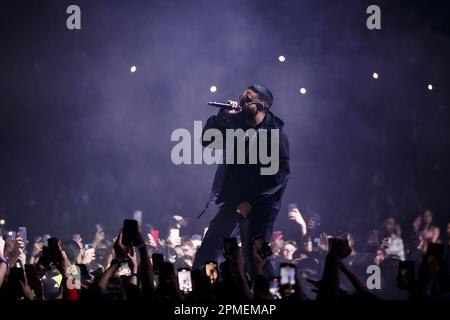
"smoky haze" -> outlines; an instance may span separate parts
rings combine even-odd
[[[200,233],[214,213],[214,207],[197,222],[195,217],[203,208],[208,198],[215,168],[207,165],[174,165],[171,161],[171,132],[179,127],[193,130],[193,121],[206,119],[217,111],[205,104],[210,100],[223,101],[236,97],[250,84],[259,83],[271,89],[275,97],[273,112],[285,121],[290,144],[292,174],[276,228],[285,228],[287,203],[298,203],[306,215],[320,213],[324,223],[335,228],[365,226],[391,212],[406,221],[425,206],[444,213],[449,211],[449,75],[443,70],[449,70],[449,5],[442,1],[379,1],[382,11],[382,30],[370,31],[366,27],[368,1],[203,1],[155,1],[74,1],[48,0],[44,1],[1,1],[1,89],[0,130],[1,134],[0,213],[12,224],[34,226],[32,232],[92,232],[94,223],[103,223],[110,233],[115,233],[123,220],[137,210],[143,210],[145,221],[164,229],[173,213],[178,213],[191,218],[190,231]],[[80,6],[82,14],[82,30],[69,32],[66,27],[66,7],[72,4]],[[283,64],[278,61],[279,54],[287,57]],[[427,83],[433,83],[435,90],[427,91]],[[208,91],[211,85],[217,86],[217,93]],[[301,86],[307,89],[306,96],[299,93]],[[379,72],[379,80],[372,79],[373,72]],[[132,65],[138,67],[135,73],[129,72]]]

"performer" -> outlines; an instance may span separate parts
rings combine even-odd
[[[212,128],[219,129],[225,138],[225,129],[241,129],[246,130],[252,127],[259,134],[259,129],[267,129],[268,135],[267,144],[270,151],[271,138],[270,129],[279,129],[279,171],[273,175],[261,175],[260,169],[263,165],[258,160],[257,164],[229,164],[220,164],[215,174],[210,201],[214,201],[221,208],[211,222],[194,260],[194,268],[198,268],[209,260],[215,260],[222,251],[224,238],[229,237],[237,225],[239,225],[246,271],[253,275],[252,259],[253,237],[263,235],[267,241],[270,241],[273,229],[273,225],[280,209],[282,196],[287,184],[290,172],[289,163],[289,149],[287,136],[282,130],[284,123],[269,110],[272,106],[273,96],[269,89],[259,85],[252,85],[247,88],[241,96],[239,101],[228,101],[234,108],[230,110],[219,110],[218,114],[209,118],[202,131]],[[263,270],[269,275],[273,274],[271,265],[268,260]],[[206,148],[209,143],[203,143]]]

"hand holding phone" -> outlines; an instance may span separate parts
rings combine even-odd
[[[140,245],[139,229],[138,222],[137,220],[129,219],[125,219],[124,222],[122,232],[122,244],[126,247],[132,245],[136,246]]]
[[[348,239],[334,238],[329,238],[329,252],[333,254],[337,257],[341,259],[345,258],[346,257],[351,254],[352,251],[349,245]]]
[[[17,236],[21,238],[23,242],[25,247],[26,247],[28,243],[27,232],[27,228],[25,227],[19,227],[17,232]]]

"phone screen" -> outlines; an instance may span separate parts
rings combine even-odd
[[[131,269],[129,267],[127,262],[122,262],[118,271],[118,275],[121,276],[131,276]]]
[[[298,209],[298,204],[296,203],[292,203],[290,204],[289,204],[288,208],[288,212],[290,212],[295,209]]]
[[[138,228],[138,222],[135,220],[130,219],[126,219],[125,221],[124,219],[122,238],[122,243],[124,246],[128,246],[133,243],[136,242],[137,238]]]
[[[28,242],[27,235],[27,228],[25,227],[19,227],[17,233],[18,236],[21,237],[26,248]]]
[[[53,262],[56,260],[58,260],[60,252],[58,246],[58,239],[53,237],[48,239],[48,247],[49,257],[52,262]]]
[[[179,269],[178,270],[178,276],[179,288],[182,292],[187,293],[191,292],[192,290],[192,285],[191,272],[189,268],[181,268]]]
[[[280,284],[283,285],[295,285],[296,281],[296,269],[294,265],[286,264],[282,265],[280,265]]]
[[[16,235],[17,235],[15,231],[8,231],[6,241],[15,241],[16,239]]]

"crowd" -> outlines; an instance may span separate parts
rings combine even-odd
[[[166,236],[160,238],[160,232],[150,225],[136,223],[135,232],[125,227],[114,237],[108,237],[101,225],[97,225],[92,241],[85,241],[79,233],[67,240],[53,238],[49,235],[42,235],[28,242],[26,227],[18,228],[17,232],[9,230],[4,225],[0,239],[0,300],[82,300],[86,299],[115,300],[156,299],[181,300],[268,300],[281,299],[296,300],[377,299],[450,299],[450,221],[444,230],[434,223],[433,213],[429,210],[425,211],[412,222],[410,236],[406,240],[399,223],[392,217],[388,217],[379,227],[372,230],[365,236],[344,230],[334,235],[327,234],[321,228],[319,219],[315,216],[305,219],[298,208],[290,208],[289,219],[297,226],[298,236],[296,240],[284,239],[282,231],[274,231],[270,244],[260,239],[254,241],[252,270],[250,274],[246,268],[239,237],[224,239],[224,252],[218,261],[205,261],[203,269],[191,269],[194,256],[203,239],[201,235],[183,235],[184,218],[175,214]],[[268,274],[264,265],[271,263],[275,274]],[[380,270],[380,276],[378,280],[372,271]]]

